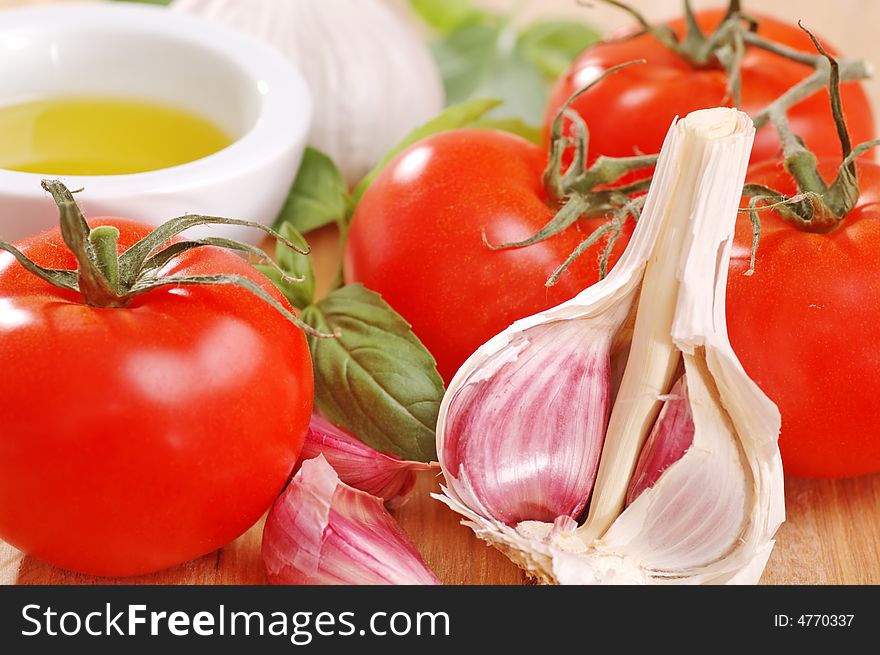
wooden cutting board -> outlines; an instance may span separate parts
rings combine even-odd
[[[766,584],[880,584],[880,475],[847,481],[820,481],[788,480],[786,492],[788,519],[778,533],[778,541],[762,581]],[[460,525],[456,515],[427,494],[437,488],[436,478],[424,473],[408,503],[394,513],[431,568],[446,584],[523,584],[525,580],[520,570],[499,553],[474,537],[470,530]],[[123,580],[94,578],[71,573],[21,555],[0,541],[0,583],[13,584],[264,584],[265,578],[259,554],[262,521],[249,532],[222,550],[170,570],[147,576]]]
[[[768,584],[880,584],[880,475],[841,481],[815,481],[791,479],[786,481],[787,520],[778,533],[778,541],[762,581]],[[428,495],[439,488],[437,475],[425,473],[408,501],[395,515],[439,578],[448,584],[521,584],[526,581],[521,571],[495,550],[476,538],[469,529],[460,525],[456,514]],[[0,541],[0,584],[89,584],[116,583],[161,584],[263,584],[265,576],[260,558],[262,521],[242,537],[219,551],[170,570],[133,579],[113,580],[88,577],[61,570],[32,558],[25,557]],[[326,281],[333,278],[339,262],[337,236],[331,227],[310,235],[319,281],[319,293],[326,290]]]

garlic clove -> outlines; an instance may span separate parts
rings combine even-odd
[[[203,17],[250,34],[275,47],[295,64],[305,79],[313,96],[315,120],[310,132],[309,144],[327,154],[338,164],[348,183],[353,186],[413,129],[435,117],[444,107],[444,91],[439,71],[428,48],[415,28],[382,0],[200,0],[174,0],[171,8]]]
[[[337,585],[440,584],[397,523],[385,508],[381,499],[343,484],[334,470],[322,455],[304,462],[287,488],[275,502],[267,518],[263,533],[262,556],[271,584],[320,585]]]
[[[653,487],[662,473],[681,458],[693,443],[694,431],[693,415],[687,391],[686,378],[682,376],[663,400],[663,408],[643,448],[627,492],[626,507],[630,505],[647,489]]]
[[[617,519],[599,542],[598,549],[619,553],[624,552],[656,576],[704,578],[717,567],[725,568],[731,564],[725,558],[734,548],[748,521],[747,512],[751,501],[750,476],[742,460],[734,429],[707,387],[707,380],[697,373],[688,379],[691,389],[688,401],[694,413],[693,445],[680,459],[659,475],[656,483],[639,496]]]
[[[518,322],[480,348],[453,378],[441,407],[438,425],[438,452],[447,483],[439,499],[461,514],[478,536],[495,545],[537,579],[552,583],[752,583],[759,578],[773,545],[773,535],[784,518],[781,458],[776,444],[781,420],[777,409],[744,372],[727,340],[725,306],[728,260],[739,201],[754,132],[749,116],[735,110],[722,108],[695,112],[670,128],[643,211],[627,250],[607,278],[560,306]],[[470,382],[503,375],[505,371],[491,365],[492,358],[532,356],[516,346],[524,333],[543,326],[555,332],[562,323],[579,324],[583,333],[610,332],[612,369],[624,368],[623,376],[611,375],[610,392],[613,401],[586,523],[578,528],[569,515],[560,520],[530,516],[510,525],[485,510],[445,464],[463,456],[451,451],[461,406],[455,401]],[[544,350],[556,357],[571,346],[569,340],[558,339]],[[477,458],[461,463],[475,469],[470,478],[482,476]],[[670,389],[683,367],[684,377],[678,389]],[[616,343],[629,340],[626,349]]]
[[[447,483],[454,492],[483,514],[511,526],[525,519],[552,521],[559,516],[579,517],[593,488],[609,405],[610,353],[612,345],[608,330],[599,325],[592,331],[585,331],[577,322],[563,321],[552,326],[536,326],[516,333],[510,341],[498,342],[496,348],[484,350],[477,374],[461,382],[449,405],[447,429],[440,432],[438,444]],[[544,354],[561,340],[569,346],[548,357]]]
[[[437,464],[403,460],[396,456],[378,451],[358,439],[341,427],[336,426],[320,415],[313,413],[303,446],[300,462],[322,455],[333,468],[343,483],[387,501],[400,501],[411,491],[416,481],[418,472],[437,469]]]

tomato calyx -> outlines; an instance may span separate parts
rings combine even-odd
[[[158,288],[169,286],[196,286],[233,285],[243,288],[267,303],[310,336],[325,338],[336,336],[322,333],[301,321],[298,317],[257,283],[246,277],[232,274],[186,275],[161,275],[162,269],[176,257],[193,249],[211,246],[237,251],[253,257],[275,269],[288,282],[302,281],[287,274],[261,248],[230,239],[215,237],[186,240],[174,240],[183,230],[202,225],[238,225],[261,230],[302,255],[309,253],[267,226],[247,220],[195,215],[187,215],[167,221],[122,253],[118,252],[119,230],[112,226],[90,227],[77,204],[71,191],[60,181],[44,180],[41,185],[53,198],[58,207],[62,238],[77,260],[77,270],[50,269],[38,265],[12,244],[0,240],[0,249],[9,252],[26,270],[52,285],[78,293],[86,305],[101,308],[125,308],[136,297]]]
[[[853,147],[843,112],[840,90],[844,65],[864,62],[839,62],[825,49],[812,33],[799,23],[800,27],[808,34],[825,64],[832,114],[841,147],[842,160],[834,180],[830,183],[826,182],[818,169],[817,157],[792,130],[787,115],[787,109],[799,99],[798,95],[785,94],[767,108],[766,115],[778,133],[783,149],[783,164],[786,171],[796,183],[798,193],[791,197],[763,185],[746,184],[743,195],[750,196],[749,211],[755,233],[755,244],[759,235],[756,213],[759,209],[773,208],[784,218],[800,230],[816,233],[828,233],[837,229],[856,204],[860,194],[855,161],[869,149],[880,145],[880,140],[872,140]],[[819,76],[821,67],[817,65],[814,77]],[[760,202],[770,202],[759,207]]]
[[[557,113],[551,126],[549,162],[543,176],[543,183],[551,202],[562,204],[574,197],[581,196],[586,210],[598,213],[618,205],[614,201],[638,192],[646,191],[650,180],[641,180],[625,187],[606,188],[630,173],[641,169],[654,167],[659,155],[636,155],[628,157],[599,156],[590,167],[586,167],[589,141],[589,130],[583,118],[569,108],[576,99],[607,77],[629,66],[645,64],[643,59],[626,62],[610,68],[571,95]],[[574,132],[571,136],[564,134],[564,118],[569,118]],[[569,165],[565,166],[566,153],[573,145],[575,154]]]
[[[701,29],[690,0],[684,0],[685,31],[683,39],[667,24],[652,24],[642,14],[621,0],[601,0],[625,11],[639,23],[642,29],[623,38],[629,38],[648,33],[695,69],[721,68],[726,73],[728,95],[734,106],[740,106],[741,84],[741,64],[748,47],[759,48],[783,58],[814,68],[815,72],[784,94],[793,96],[787,101],[790,106],[812,94],[826,85],[828,76],[827,67],[823,56],[810,54],[766,38],[758,34],[759,20],[741,11],[741,0],[731,0],[725,13],[717,27],[708,34]],[[871,71],[866,62],[859,60],[841,62],[841,80],[847,81],[871,78]],[[752,117],[758,129],[767,123],[770,118],[767,109]]]
[[[718,26],[708,35],[701,29],[689,0],[684,1],[685,31],[683,40],[669,25],[651,23],[637,10],[625,2],[618,0],[601,0],[625,11],[639,23],[641,30],[626,38],[648,33],[695,68],[708,68],[720,66],[729,73],[736,61],[737,50],[743,47],[743,30],[754,32],[758,24],[757,20],[741,12],[741,0],[731,0],[724,16]]]
[[[601,239],[607,237],[607,243],[599,262],[600,278],[605,277],[613,248],[630,216],[637,220],[651,179],[647,178],[623,186],[614,184],[636,170],[651,168],[656,164],[658,155],[638,155],[627,157],[600,156],[587,168],[589,132],[584,120],[569,108],[578,97],[610,75],[628,66],[644,64],[646,60],[633,60],[610,68],[571,95],[559,110],[551,127],[549,161],[543,175],[543,183],[549,200],[558,210],[551,220],[532,236],[521,241],[491,245],[483,229],[483,242],[488,248],[495,250],[526,247],[543,241],[563,231],[584,217],[611,217],[608,221],[583,240],[546,282],[546,286],[553,286],[572,262]],[[573,134],[564,134],[564,122],[566,118],[571,122]],[[566,160],[570,147],[575,151],[570,163],[566,164]]]
[[[741,77],[740,68],[747,45],[773,50],[775,45],[757,34],[758,20],[742,12],[740,0],[730,0],[727,10],[717,27],[709,33],[704,32],[700,26],[690,1],[684,0],[685,33],[682,39],[669,25],[651,23],[639,12],[628,4],[619,0],[601,0],[625,11],[639,23],[642,29],[624,38],[629,38],[648,33],[695,69],[707,69],[720,68],[727,75],[727,92],[736,107],[740,104]]]

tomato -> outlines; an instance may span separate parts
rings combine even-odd
[[[727,94],[727,76],[718,66],[696,69],[648,33],[626,39],[600,43],[585,50],[557,83],[547,108],[545,134],[560,108],[573,93],[614,65],[637,59],[646,59],[646,64],[632,66],[611,75],[580,96],[571,106],[585,119],[590,130],[589,151],[590,163],[600,155],[617,156],[659,152],[673,117],[682,117],[694,110],[731,104]],[[754,47],[748,47],[741,66],[742,87],[740,108],[751,114],[756,113],[812,72],[811,68]],[[831,114],[828,93],[824,90],[809,97],[793,107],[789,113],[792,128],[816,155],[840,155],[840,146]],[[873,116],[865,91],[860,84],[847,83],[842,86],[842,99],[853,141],[859,143],[874,138]],[[766,38],[812,54],[816,52],[808,36],[796,26],[760,16],[758,34]],[[765,126],[757,133],[751,162],[775,158],[781,148],[773,126]],[[724,15],[722,10],[697,12],[698,23],[706,33],[715,27]],[[680,35],[684,33],[683,20],[668,23]],[[632,177],[645,177],[647,171]]]
[[[825,235],[800,231],[771,210],[761,212],[762,231],[754,276],[747,277],[752,234],[748,219],[739,220],[731,263],[727,297],[728,324],[731,343],[748,373],[777,404],[783,416],[780,446],[787,474],[822,478],[860,475],[880,471],[880,287],[880,166],[864,161],[858,165],[861,197],[838,229]],[[792,195],[795,191],[793,182],[778,164],[766,163],[752,167],[748,179]],[[822,159],[820,169],[826,179],[833,179],[840,158]]]
[[[523,240],[535,233],[554,216],[554,210],[548,206],[541,178],[548,156],[542,149],[518,137],[493,130],[463,129],[433,135],[400,154],[375,180],[358,204],[349,232],[345,255],[345,280],[358,281],[381,294],[412,326],[414,331],[437,360],[440,373],[447,382],[473,350],[516,320],[558,304],[595,282],[598,276],[597,260],[607,242],[602,241],[579,258],[552,288],[544,286],[547,279],[580,242],[604,221],[588,219],[546,241],[519,249],[491,250],[482,241],[482,230],[492,244]],[[615,262],[627,239],[623,237],[613,251],[611,263]]]
[[[312,369],[305,336],[276,310],[246,290],[234,286],[164,287],[138,296],[125,308],[97,308],[85,305],[78,293],[56,288],[27,272],[8,253],[0,253],[0,523],[0,537],[28,554],[65,568],[88,574],[122,576],[156,571],[213,551],[240,535],[257,521],[281,491],[298,456],[310,416],[313,388]],[[239,257],[216,248],[199,248],[174,258],[162,275],[240,274],[258,282],[279,301],[283,299],[270,283]],[[18,244],[28,257],[46,267],[75,270],[78,265],[55,229]],[[91,222],[119,227],[121,251],[149,232],[149,227],[117,218]]]

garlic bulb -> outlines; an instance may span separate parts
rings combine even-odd
[[[782,467],[776,442],[780,426],[779,411],[743,370],[727,339],[725,301],[729,251],[755,128],[747,115],[730,108],[701,110],[672,125],[663,148],[644,209],[627,250],[607,278],[562,305],[518,322],[480,348],[454,376],[441,406],[437,431],[439,459],[447,482],[440,499],[462,515],[477,535],[498,547],[533,576],[550,583],[756,583],[773,548],[773,536],[784,517]],[[590,497],[588,520],[579,528],[580,509]],[[597,474],[593,457],[600,447]]]
[[[357,585],[440,584],[392,516],[387,511],[381,499],[343,484],[323,455],[305,462],[270,510],[263,532],[262,555],[271,584],[308,585]]]
[[[312,91],[315,119],[310,136],[310,145],[328,154],[339,166],[349,184],[353,185],[375,166],[389,149],[401,141],[408,132],[437,115],[445,105],[442,81],[429,51],[413,28],[380,0],[184,0],[175,0],[172,8],[203,16],[249,33],[276,47],[296,64]]]

